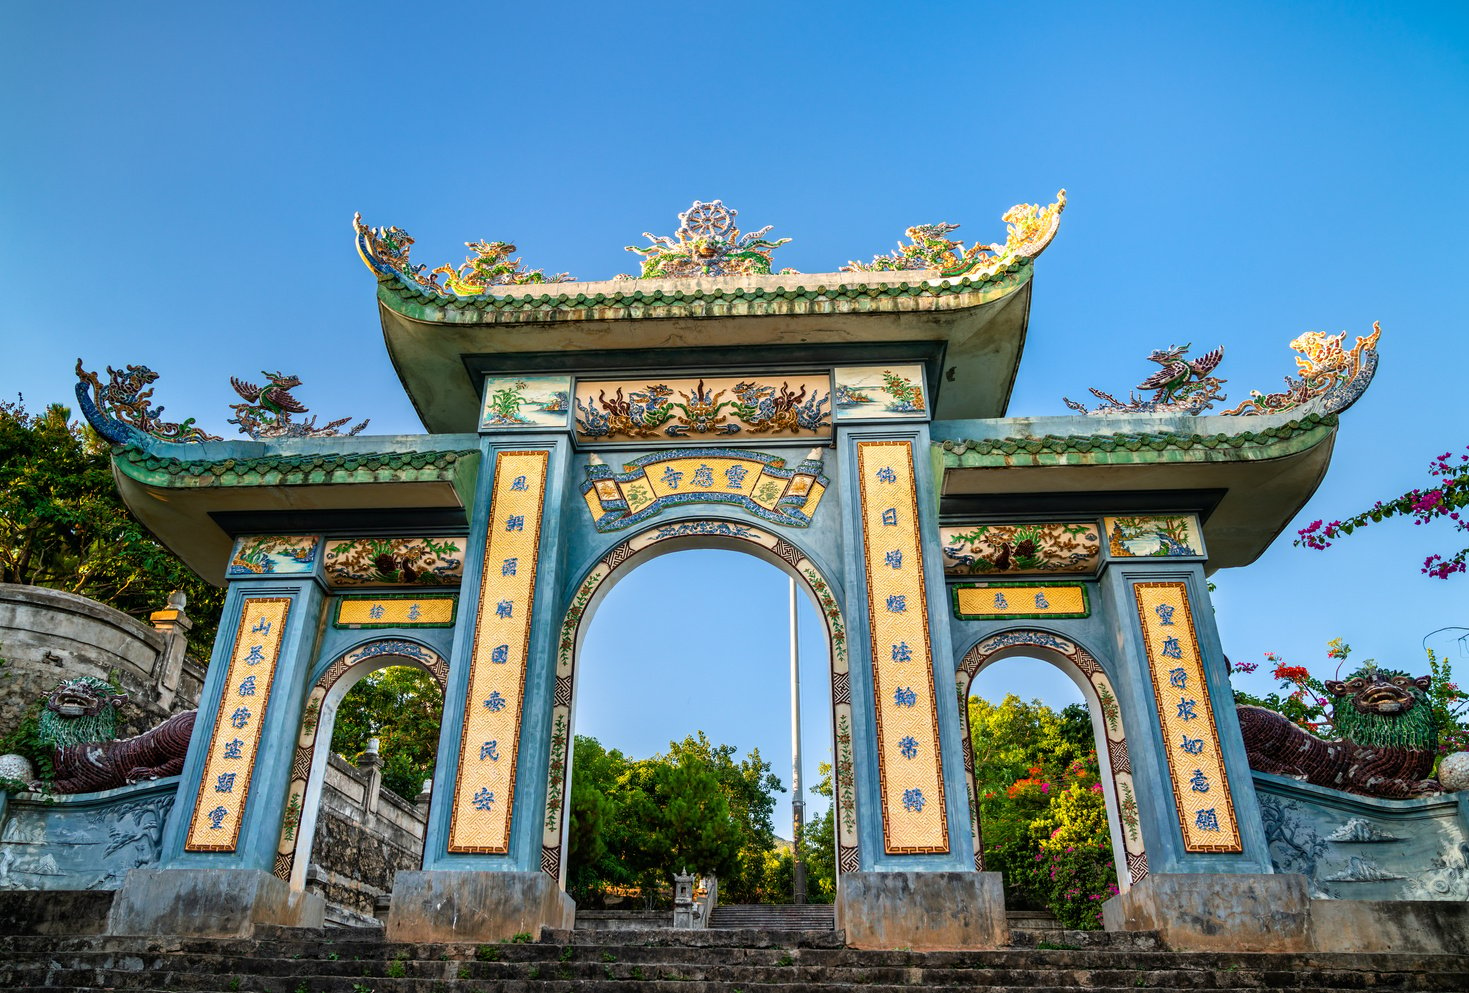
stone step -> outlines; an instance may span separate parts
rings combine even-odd
[[[761,929],[795,931],[835,930],[834,909],[831,904],[805,904],[801,905],[721,905],[716,907],[711,916],[708,928],[717,930],[740,929]]]

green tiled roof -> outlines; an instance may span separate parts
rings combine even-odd
[[[187,460],[157,455],[135,448],[118,448],[114,453],[114,462],[127,476],[150,485],[170,487],[306,485],[364,482],[410,482],[454,480],[466,462],[479,454],[477,450],[385,452],[377,453],[318,453],[298,455],[269,455],[253,458]]]
[[[1169,462],[1244,461],[1278,458],[1306,450],[1326,439],[1339,423],[1336,414],[1313,414],[1261,430],[1210,434],[1138,433],[1028,437],[949,441],[938,444],[944,468],[1065,465],[1107,465]],[[1247,417],[1238,419],[1242,426],[1248,423]]]
[[[976,294],[986,299],[998,298],[1024,284],[1032,276],[1032,259],[1021,255],[992,273],[940,279],[936,271],[914,281],[862,282],[860,274],[763,277],[778,284],[679,288],[690,280],[667,280],[670,285],[658,286],[656,281],[626,280],[591,285],[616,287],[610,292],[575,291],[578,284],[547,284],[545,293],[490,293],[466,297],[439,294],[394,274],[379,273],[379,299],[390,308],[411,317],[457,323],[490,323],[553,320],[825,314],[930,310],[944,310],[961,301],[944,299]]]

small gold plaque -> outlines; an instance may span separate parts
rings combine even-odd
[[[419,597],[399,596],[341,598],[338,602],[335,625],[340,628],[400,627],[448,627],[454,623],[457,597],[440,595]]]
[[[953,587],[954,612],[957,619],[1037,618],[1081,618],[1089,616],[1089,603],[1086,588],[1080,585],[1049,585],[997,584],[957,585]]]

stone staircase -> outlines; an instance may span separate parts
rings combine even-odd
[[[261,928],[253,939],[124,938],[100,936],[0,936],[0,990],[94,990],[247,993],[595,993],[644,990],[665,993],[845,993],[855,987],[875,993],[922,988],[929,993],[992,993],[1020,989],[1036,993],[1183,991],[1331,993],[1382,989],[1407,993],[1462,993],[1469,988],[1469,957],[1410,954],[1296,954],[1182,953],[1137,946],[1137,935],[1093,935],[1091,947],[1072,947],[1069,932],[1048,929],[1049,941],[1034,947],[960,952],[865,951],[844,948],[840,931],[545,931],[536,942],[485,944],[389,944],[378,931]]]
[[[834,931],[834,907],[830,904],[790,904],[786,905],[717,905],[711,916],[708,928],[718,930],[745,929],[780,931]]]

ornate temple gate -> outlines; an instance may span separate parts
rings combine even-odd
[[[1093,706],[1123,887],[1187,873],[1197,891],[1267,893],[1271,866],[1207,591],[1205,568],[1244,564],[1260,554],[1324,472],[1338,411],[1366,385],[1376,353],[1286,396],[1258,397],[1229,418],[1194,416],[1218,393],[1200,359],[1201,389],[1143,412],[1007,421],[1003,415],[1025,333],[1033,259],[1054,236],[1062,202],[1012,209],[1007,245],[888,265],[824,277],[770,276],[770,243],[739,236],[722,204],[696,204],[637,280],[545,287],[450,281],[453,296],[409,263],[402,233],[357,227],[359,252],[376,273],[387,348],[430,433],[420,437],[314,437],[308,429],[246,442],[187,440],[108,401],[93,376],[78,388],[84,411],[112,442],[124,497],[196,569],[230,584],[225,613],[161,867],[121,902],[116,927],[146,931],[181,925],[157,905],[160,892],[207,889],[236,924],[310,919],[310,900],[271,876],[299,880],[293,822],[308,791],[318,716],[342,670],[379,654],[413,659],[441,676],[446,702],[421,871],[398,874],[388,935],[399,940],[486,939],[571,922],[575,908],[562,889],[577,654],[586,615],[630,564],[679,546],[730,547],[760,555],[801,580],[825,617],[831,658],[838,849],[838,920],[852,944],[969,947],[1002,943],[1005,927],[999,877],[982,869],[963,697],[980,666],[1009,654],[1039,655],[1072,672]]]

